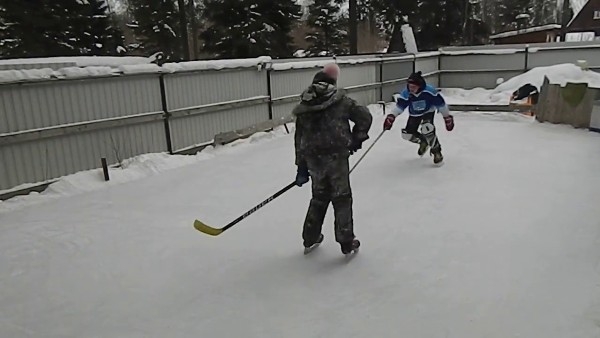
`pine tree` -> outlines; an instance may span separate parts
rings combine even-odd
[[[307,34],[306,40],[309,44],[307,54],[311,56],[318,55],[326,56],[348,54],[348,45],[347,32],[345,29],[347,20],[340,11],[339,1],[335,0],[314,0],[314,2],[310,7],[307,22],[308,26],[312,29],[311,33]]]
[[[153,54],[158,52],[162,52],[165,60],[176,61],[181,60],[183,56],[182,51],[182,42],[177,32],[179,32],[179,22],[176,5],[176,0],[129,0],[129,12],[134,19],[128,26],[133,29],[135,35],[138,42],[137,49],[141,50],[147,54]]]
[[[204,19],[210,23],[200,36],[204,42],[203,50],[221,58],[242,58],[266,55],[273,57],[291,57],[294,50],[290,33],[295,22],[301,15],[301,7],[293,1],[247,0],[210,0],[204,2]]]
[[[81,26],[80,32],[84,32],[82,38],[82,44],[85,49],[81,54],[86,55],[117,55],[125,52],[123,45],[124,43],[124,38],[123,34],[117,26],[116,18],[111,17],[106,0],[85,0],[88,2],[83,4],[83,11],[80,22]]]
[[[116,55],[118,45],[122,38],[120,32],[112,26],[105,7],[100,0],[64,0],[60,1],[44,0],[0,0],[0,53],[7,57],[38,57],[61,56],[90,55]]]

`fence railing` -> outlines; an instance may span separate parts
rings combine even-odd
[[[75,172],[99,167],[101,157],[113,164],[140,154],[153,152],[188,153],[214,141],[216,135],[270,122],[271,126],[289,119],[292,108],[298,102],[299,94],[310,82],[319,67],[332,60],[327,58],[278,60],[258,58],[246,60],[204,61],[162,65],[126,66],[116,69],[104,67],[50,69],[33,71],[0,71],[0,117],[0,190],[17,188],[21,185],[49,181]],[[586,59],[591,69],[600,69],[600,45],[570,44],[559,49],[545,45],[479,47],[477,51],[466,48],[444,48],[437,52],[401,55],[371,55],[336,58],[342,71],[338,85],[346,89],[352,97],[362,104],[374,103],[379,100],[389,101],[403,87],[409,74],[416,70],[421,70],[427,81],[439,87],[494,88],[498,77],[508,78],[535,67]]]

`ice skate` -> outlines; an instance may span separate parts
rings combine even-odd
[[[305,255],[309,253],[315,249],[322,243],[324,238],[323,234],[320,234],[320,235],[317,241],[313,243],[307,243],[305,240],[304,245],[304,253]]]
[[[418,154],[421,157],[425,154],[428,149],[429,146],[427,142],[423,141],[421,141],[419,145]]]
[[[340,243],[342,253],[345,255],[358,252],[360,246],[360,242],[358,239],[354,238],[351,242],[344,243]]]
[[[435,165],[439,166],[443,164],[443,159],[444,159],[442,154],[441,151],[435,151],[437,152],[432,152],[433,157],[433,161]]]

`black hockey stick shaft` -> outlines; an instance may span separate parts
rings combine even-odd
[[[244,219],[261,208],[275,199],[296,185],[296,183],[292,182],[257,205],[222,228],[223,231],[226,230]]]
[[[217,236],[241,221],[278,197],[296,185],[296,181],[290,183],[286,186],[260,203],[237,218],[221,228],[214,228],[198,220],[195,221],[194,226],[196,229],[202,232],[213,236]],[[350,174],[353,171],[375,144],[381,137],[385,131],[384,129],[379,135],[376,139],[359,159],[353,166],[350,170]]]

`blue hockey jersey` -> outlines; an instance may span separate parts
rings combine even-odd
[[[397,116],[403,113],[406,108],[408,108],[410,116],[421,116],[427,113],[436,111],[437,109],[443,116],[447,116],[450,114],[449,109],[442,95],[438,92],[436,88],[427,84],[423,90],[416,94],[412,94],[406,87],[400,94],[396,96],[396,106],[393,112],[393,114]]]

